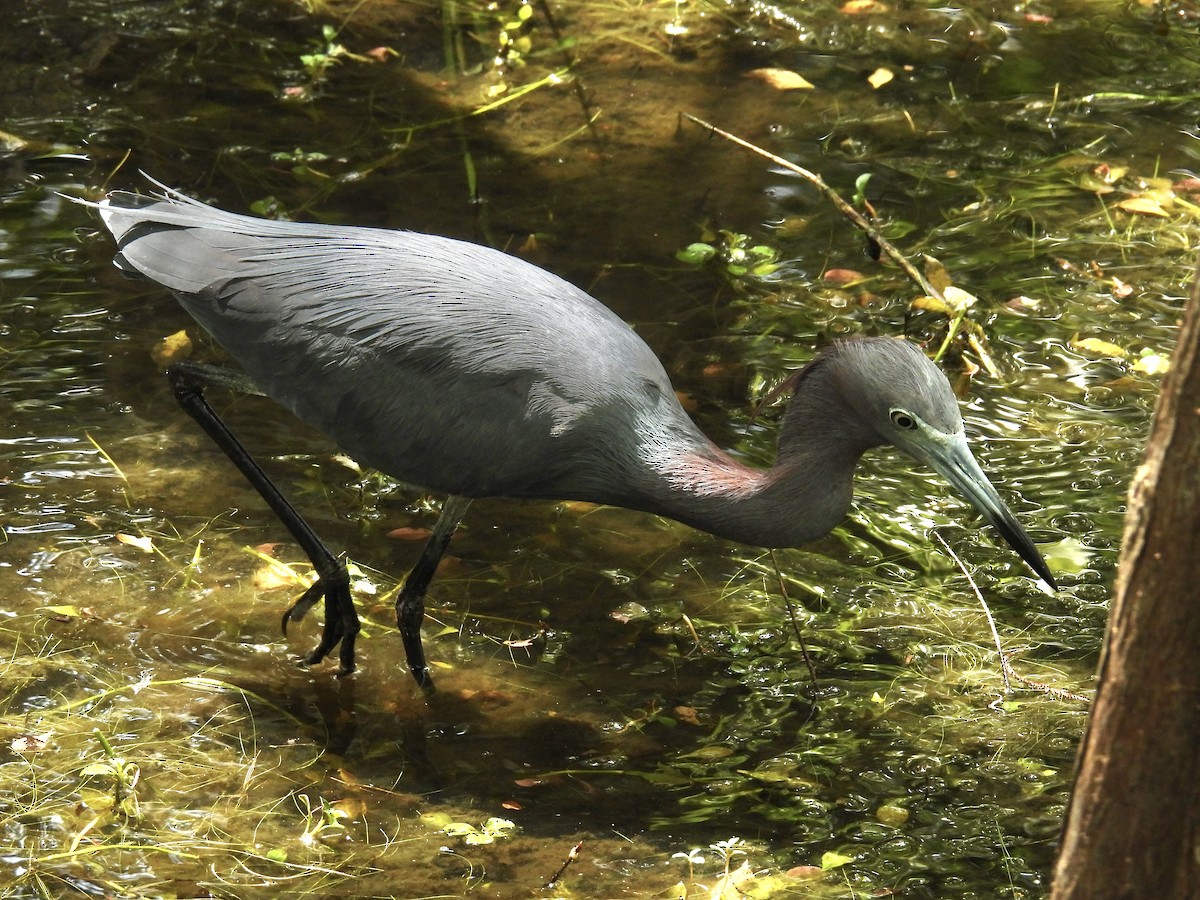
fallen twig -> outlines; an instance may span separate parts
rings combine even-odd
[[[567,869],[577,856],[583,844],[582,840],[575,844],[568,853],[566,858],[560,867],[551,878],[543,885],[544,889],[550,889],[555,887]]]
[[[1031,679],[1015,671],[1010,662],[1010,654],[1003,650],[999,633],[991,612],[980,590],[961,560],[941,535],[933,530],[933,535],[958,566],[970,585],[980,603],[989,624],[997,650],[1004,686],[1004,692],[994,703],[1000,702],[1006,694],[1011,693],[1012,689],[1010,678],[1018,682],[1027,689],[1042,693],[1054,699],[1075,701],[1087,704],[1091,702],[1088,697]]]
[[[820,175],[728,132],[689,113],[682,113],[686,118],[724,139],[750,150],[810,182],[854,225],[864,232],[889,257],[928,295],[946,303],[943,293],[935,286],[863,215],[824,182]]]

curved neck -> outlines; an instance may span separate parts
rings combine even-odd
[[[645,438],[641,446],[640,459],[648,468],[639,486],[639,502],[628,504],[673,518],[725,538],[765,547],[797,546],[822,537],[843,521],[852,500],[854,471],[863,453],[882,441],[853,416],[839,415],[821,403],[829,394],[798,377],[780,432],[776,462],[767,470],[754,469],[739,462],[705,438],[685,414],[670,433]],[[827,376],[817,367],[802,371],[810,382]]]
[[[853,475],[857,457],[851,460],[782,454],[771,469],[755,469],[742,464],[712,444],[667,456],[654,461],[658,476],[658,489],[647,492],[649,503],[637,504],[645,509],[680,521],[724,538],[762,547],[787,547],[803,545],[828,533],[844,519],[853,494]]]

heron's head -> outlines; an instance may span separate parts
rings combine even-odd
[[[1018,523],[976,461],[968,445],[958,403],[944,374],[916,347],[907,341],[883,338],[848,340],[832,347],[819,359],[825,375],[816,389],[828,392],[827,406],[842,406],[842,415],[850,415],[871,444],[890,444],[938,472],[970,502],[1045,582],[1054,588],[1053,577],[1029,536]]]

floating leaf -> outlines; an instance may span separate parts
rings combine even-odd
[[[700,265],[711,259],[717,252],[716,248],[710,244],[697,242],[689,245],[676,253],[676,258],[680,261],[694,265]]]
[[[1132,213],[1162,217],[1167,217],[1169,214],[1158,201],[1149,197],[1142,196],[1127,199],[1117,204],[1119,208]]]
[[[1082,339],[1074,339],[1069,343],[1072,348],[1094,354],[1117,358],[1124,358],[1128,355],[1125,350],[1117,345],[1097,338],[1084,338]]]
[[[825,271],[821,276],[822,280],[830,284],[841,286],[860,281],[866,280],[866,276],[862,273],[855,270],[840,268],[833,268]]]
[[[254,553],[265,563],[253,572],[252,580],[255,590],[266,591],[282,588],[306,588],[310,582],[300,573],[285,563],[271,558],[263,554]]]
[[[924,274],[933,287],[944,293],[951,285],[953,281],[945,265],[936,258],[924,253],[923,258]]]
[[[389,538],[406,541],[420,541],[427,540],[433,532],[429,528],[408,526],[401,526],[389,531],[386,536]]]
[[[1143,351],[1138,360],[1132,365],[1132,369],[1146,374],[1153,375],[1165,374],[1169,369],[1169,358],[1165,355],[1156,353],[1147,349]]]
[[[880,0],[849,0],[840,8],[840,12],[847,15],[858,15],[887,12],[890,8],[884,3],[878,1]]]
[[[1102,178],[1091,172],[1081,174],[1078,184],[1080,188],[1102,195],[1114,192],[1115,188]]]
[[[954,315],[955,311],[944,301],[930,296],[924,296],[913,299],[911,306],[914,309],[925,310],[941,314],[949,317]]]
[[[124,544],[135,547],[145,552],[150,553],[154,552],[154,546],[151,538],[144,536],[137,536],[124,533],[116,533],[116,540]]]
[[[785,875],[792,878],[807,880],[815,879],[824,875],[825,870],[817,866],[802,865],[793,867],[786,871]]]
[[[778,90],[813,90],[816,86],[795,72],[781,68],[759,68],[748,72],[746,77],[751,77],[759,80]]]
[[[113,809],[115,805],[115,800],[111,793],[88,788],[84,788],[79,791],[80,798],[84,805],[90,810],[97,813],[104,813]]]
[[[363,54],[368,58],[378,63],[384,63],[389,59],[400,55],[397,51],[388,46],[378,46],[368,50]]]
[[[711,762],[729,757],[735,753],[733,749],[729,747],[721,745],[708,745],[710,746],[702,747],[685,755],[681,758],[690,759],[695,759],[707,762]]]
[[[954,307],[956,313],[960,312],[973,306],[978,303],[978,299],[972,294],[953,285],[947,285],[942,289],[945,300]]]
[[[898,827],[906,823],[910,815],[908,810],[901,806],[890,804],[886,804],[881,806],[877,809],[875,814],[878,821],[885,825],[893,827]]]
[[[498,817],[491,817],[484,823],[483,830],[486,833],[498,836],[502,836],[514,831],[517,827],[515,823],[509,820]]]
[[[151,357],[157,366],[165,368],[182,359],[187,359],[192,353],[192,341],[185,330],[180,330],[161,339],[151,351]]]
[[[1022,294],[1005,301],[1005,306],[1015,311],[1037,311],[1041,305],[1041,301],[1036,298],[1031,298]]]
[[[843,866],[854,861],[856,857],[848,856],[832,851],[827,851],[822,855],[820,864],[822,869],[829,870]]]
[[[895,76],[891,70],[883,67],[879,67],[870,74],[867,79],[872,88],[877,90],[894,80]]]
[[[1111,278],[1113,285],[1112,294],[1114,298],[1121,299],[1131,296],[1134,290],[1132,285],[1123,281],[1115,276]]]
[[[81,617],[82,613],[78,608],[72,605],[62,605],[56,606],[41,607],[45,610],[60,619],[71,619]]]
[[[46,748],[53,733],[48,731],[41,733],[28,733],[13,739],[10,743],[10,748],[14,753],[23,754],[40,751]]]
[[[338,819],[353,819],[361,817],[366,811],[366,803],[360,799],[350,798],[346,798],[330,804],[327,808],[328,813]]]

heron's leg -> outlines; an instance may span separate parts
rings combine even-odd
[[[292,535],[314,566],[318,579],[283,616],[284,633],[290,620],[299,620],[323,596],[326,606],[326,619],[319,644],[304,660],[306,664],[314,664],[325,658],[341,642],[339,675],[349,674],[355,669],[354,649],[360,623],[350,595],[348,574],[344,563],[334,556],[309,525],[273,483],[203,396],[204,387],[210,383],[258,394],[262,393],[246,376],[232,370],[186,362],[172,365],[167,372],[177,400],[183,408],[205,431],[244,475]]]
[[[452,495],[445,500],[440,514],[416,564],[406,579],[396,602],[397,625],[400,630],[409,668],[418,685],[427,693],[434,693],[434,688],[422,645],[420,630],[424,615],[424,600],[428,587],[449,542],[471,502],[470,498]]]

